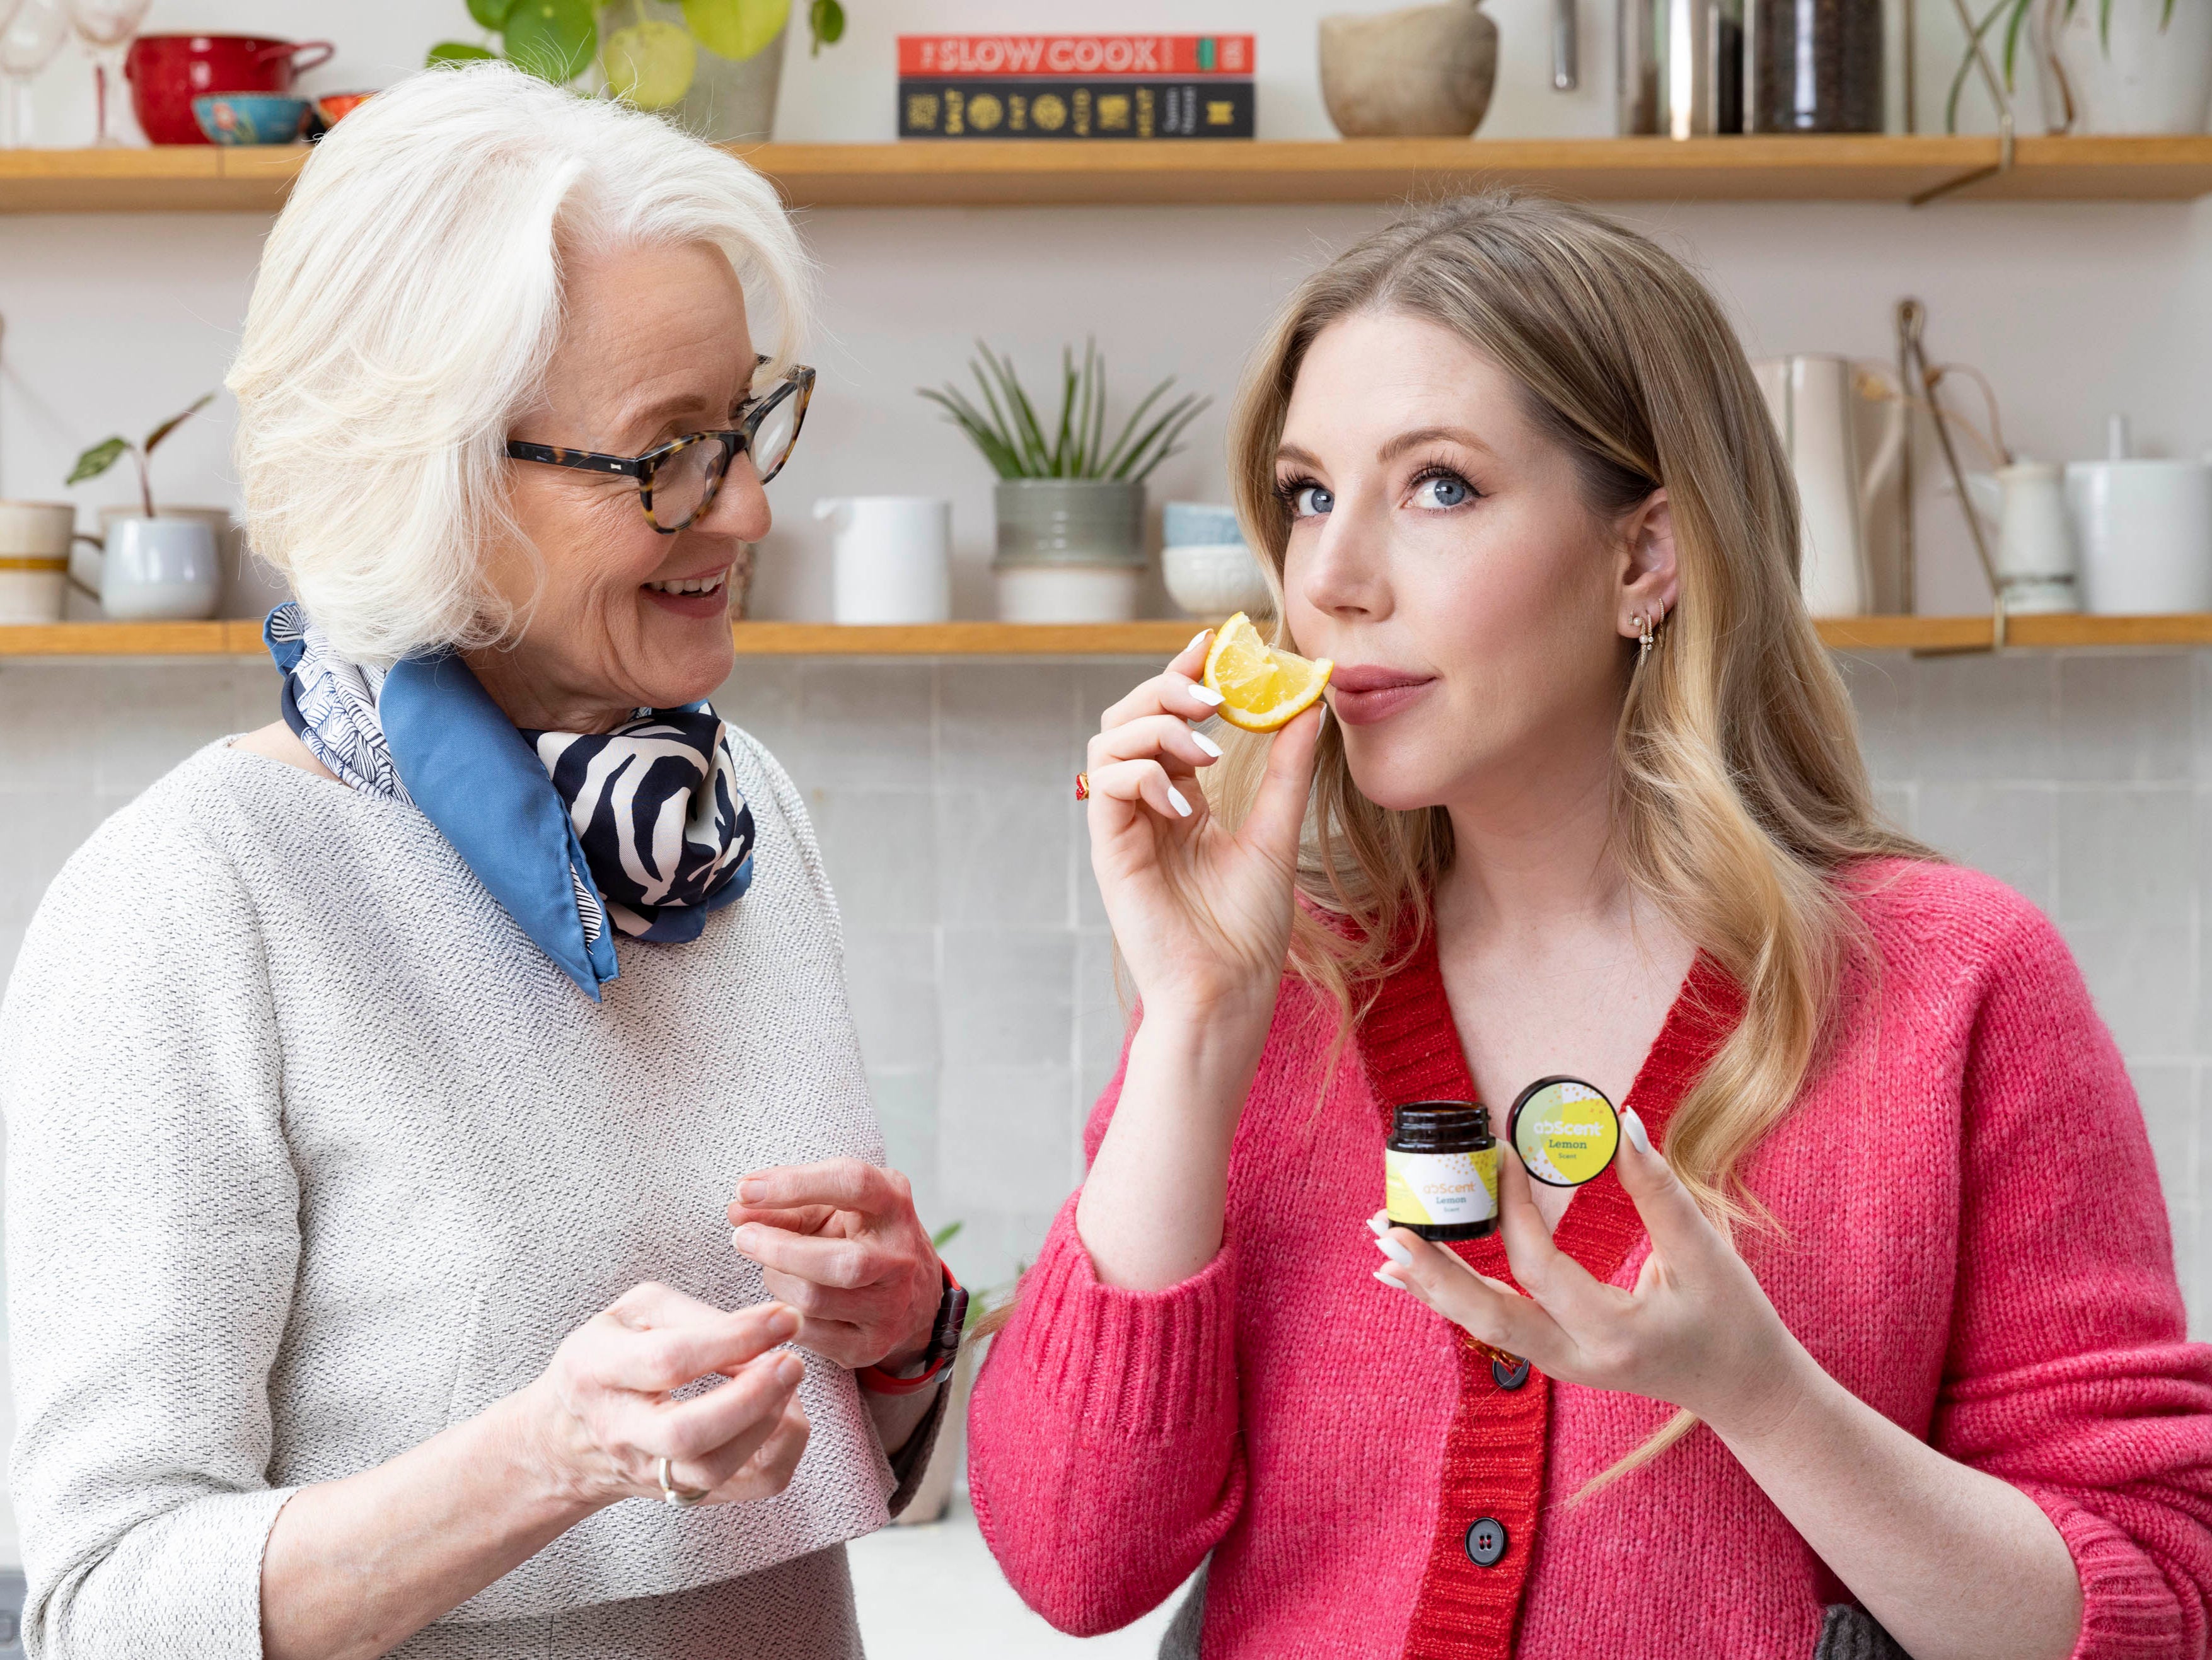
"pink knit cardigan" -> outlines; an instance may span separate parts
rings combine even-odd
[[[1536,1378],[1499,1410],[1549,1391],[1547,1456],[1530,1464],[1517,1608],[1488,1635],[1454,1609],[1449,1572],[1480,1593],[1499,1567],[1438,1567],[1469,1481],[1516,1485],[1510,1459],[1481,1463],[1479,1386],[1456,1329],[1370,1277],[1375,1254],[1363,1220],[1382,1207],[1383,1122],[1371,1019],[1322,1096],[1334,1008],[1289,981],[1233,1147],[1224,1247],[1194,1279],[1152,1294],[1102,1286],[1065,1207],[978,1382],[970,1417],[970,1491],[985,1536],[1016,1589],[1058,1627],[1087,1634],[1118,1628],[1163,1602],[1210,1554],[1202,1641],[1206,1660],[1507,1652],[1537,1660],[1597,1656],[1811,1657],[1825,1604],[1850,1597],[1708,1431],[1575,1507],[1567,1497],[1668,1420],[1658,1402]],[[1917,1436],[2019,1487],[2049,1514],[2073,1553],[2086,1597],[2080,1660],[2203,1656],[2212,1605],[2212,1349],[2189,1343],[2155,1169],[2131,1085],[2062,940],[2037,910],[1990,879],[1947,866],[1887,861],[1855,872],[1851,884],[1881,967],[1847,974],[1831,1049],[1791,1114],[1747,1161],[1748,1181],[1783,1225],[1742,1245],[1783,1317],[1833,1377]],[[1436,1024],[1437,1052],[1465,1068],[1439,991],[1398,999]],[[1696,1013],[1679,1003],[1631,1102],[1647,1093]],[[1118,1075],[1097,1104],[1086,1140],[1094,1155],[1121,1087]],[[1631,1285],[1647,1247],[1639,1229],[1611,1279]]]

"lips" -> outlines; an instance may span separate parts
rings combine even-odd
[[[1437,683],[1436,676],[1373,666],[1339,666],[1332,676],[1329,688],[1332,708],[1339,719],[1351,726],[1371,725],[1391,717],[1420,699]]]
[[[655,606],[688,619],[706,619],[724,615],[728,603],[727,581],[732,567],[726,563],[685,576],[663,579],[641,585],[641,591]]]

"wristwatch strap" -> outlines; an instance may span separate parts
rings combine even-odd
[[[923,1371],[912,1377],[900,1377],[874,1365],[857,1370],[855,1376],[862,1389],[885,1395],[907,1395],[934,1384],[942,1371],[957,1356],[965,1321],[969,1295],[940,1260],[945,1287],[927,1346],[923,1353]]]

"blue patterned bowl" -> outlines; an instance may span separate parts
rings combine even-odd
[[[195,118],[204,135],[213,144],[226,146],[284,144],[300,140],[311,107],[306,100],[270,94],[233,93],[203,95],[191,100]]]
[[[1172,502],[1164,504],[1163,514],[1164,546],[1223,545],[1242,542],[1243,535],[1233,508],[1218,504]]]

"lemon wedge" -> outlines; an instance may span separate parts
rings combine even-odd
[[[1281,727],[1318,700],[1334,666],[1331,659],[1309,660],[1268,646],[1244,613],[1239,611],[1219,627],[1206,659],[1203,684],[1222,696],[1219,717],[1238,728],[1253,733],[1269,733]]]

